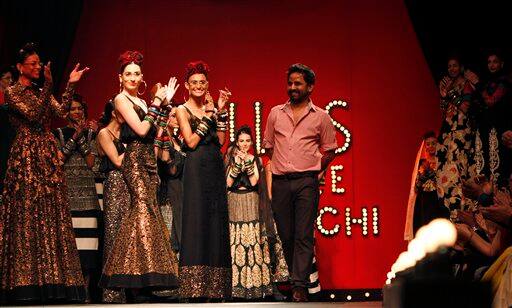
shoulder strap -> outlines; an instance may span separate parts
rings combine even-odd
[[[190,116],[194,116],[195,118],[195,116],[188,107],[183,104],[182,106],[184,107],[189,114]]]
[[[123,95],[133,104],[138,106],[130,97],[125,94]]]
[[[114,141],[118,139],[110,130],[111,129],[106,128],[107,132],[111,135]]]

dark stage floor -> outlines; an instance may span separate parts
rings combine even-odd
[[[369,308],[382,307],[382,302],[320,302],[298,303],[266,303],[212,303],[208,304],[204,303],[196,303],[192,304],[184,303],[172,303],[164,304],[166,303],[149,304],[145,303],[141,304],[93,304],[71,305],[63,305],[51,306],[54,307],[76,307],[93,308],[106,307],[111,308],[134,307],[148,307],[153,308],[176,307],[197,307],[220,308],[255,308],[259,307],[288,308],[298,307],[319,308],[339,307],[348,308]],[[26,307],[50,307],[48,306],[23,306]]]

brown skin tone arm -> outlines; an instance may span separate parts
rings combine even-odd
[[[272,199],[272,174],[271,165],[271,161],[269,161],[265,167],[265,174],[267,185],[267,193],[270,200]]]
[[[336,157],[335,150],[331,150],[324,153],[321,159],[321,172],[323,172],[334,159]]]
[[[85,158],[87,166],[91,169],[93,168],[94,164],[94,163],[96,156],[92,154],[88,154]]]
[[[190,149],[195,149],[201,140],[200,136],[194,132],[192,130],[188,121],[188,116],[187,111],[183,108],[179,107],[176,111],[176,117],[182,134],[185,142]]]
[[[106,130],[102,129],[97,136],[97,140],[99,151],[104,153],[118,169],[121,167],[123,158],[124,158],[124,154],[119,155],[118,151],[113,142],[112,139]]]

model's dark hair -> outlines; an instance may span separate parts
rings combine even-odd
[[[209,68],[208,64],[203,61],[194,61],[187,64],[185,75],[185,81],[189,82],[188,81],[188,80],[192,75],[197,74],[201,74],[205,75],[206,79],[208,79]]]
[[[136,64],[142,68],[143,64],[143,55],[138,51],[126,51],[120,55],[118,59],[119,65],[119,73],[122,74],[126,66],[132,63]]]
[[[83,98],[80,94],[76,93],[72,95],[72,102],[78,102],[81,106],[83,110],[84,114],[84,118],[87,119],[88,117],[88,108],[87,104],[83,99]],[[71,108],[71,105],[69,105],[69,108]]]
[[[226,153],[224,162],[226,167],[230,164],[233,159],[233,154],[237,146],[236,144],[240,135],[242,134],[246,134],[250,136],[252,141],[252,132],[251,128],[247,125],[242,125],[236,131],[234,135],[234,141],[230,143],[230,144]],[[253,148],[255,158],[257,156],[255,147],[253,141]]]
[[[22,63],[30,56],[36,54],[38,54],[38,50],[36,44],[31,42],[27,43],[18,51],[17,59],[17,63],[23,64]]]
[[[101,115],[99,121],[98,121],[101,127],[105,127],[106,126],[111,122],[112,118],[112,113],[115,109],[114,100],[113,98],[109,100],[108,100],[104,107],[103,113]]]
[[[234,139],[235,145],[238,140],[239,136],[242,134],[246,134],[250,136],[251,136],[251,140],[252,138],[252,132],[251,128],[247,125],[242,125],[235,133]]]
[[[493,55],[500,59],[500,61],[504,62],[505,59],[503,58],[505,57],[503,51],[501,49],[495,48],[494,49],[490,49],[486,51],[486,60],[491,56]]]
[[[316,80],[316,77],[314,72],[312,69],[305,65],[300,63],[297,63],[290,66],[287,71],[287,78],[289,78],[292,73],[298,73],[302,74],[305,81],[308,85],[314,85]]]
[[[425,140],[429,138],[437,138],[437,136],[435,132],[433,131],[427,131],[427,132],[423,134],[423,140]]]

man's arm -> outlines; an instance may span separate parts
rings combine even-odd
[[[265,153],[270,160],[271,160],[273,155],[274,139],[275,127],[274,128],[275,122],[275,116],[274,109],[272,109],[268,117],[266,122],[266,126],[262,143],[262,147],[265,149]]]
[[[320,143],[320,147],[323,153],[321,160],[321,168],[320,172],[319,177],[321,177],[328,166],[334,159],[336,157],[335,150],[337,147],[337,143],[334,126],[329,115],[325,113],[325,117],[323,118],[321,128],[322,128],[321,135]]]
[[[321,172],[325,171],[325,170],[328,166],[334,159],[336,156],[335,151],[334,149],[324,153],[321,159]]]

